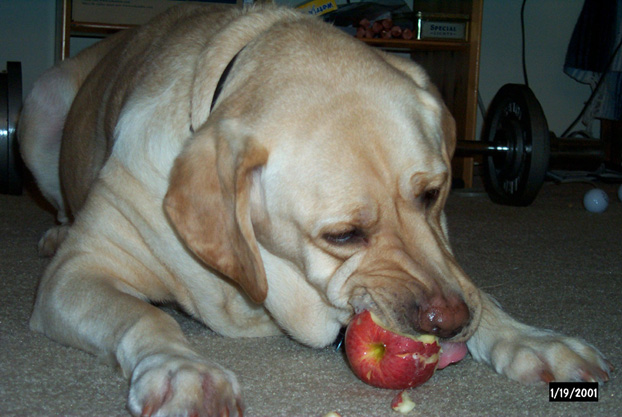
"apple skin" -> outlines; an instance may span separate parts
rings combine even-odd
[[[431,335],[424,335],[417,337],[394,332],[384,328],[377,317],[367,309],[353,317],[347,328],[345,335],[345,349],[347,358],[354,373],[363,381],[375,387],[390,389],[405,389],[419,386],[431,378],[435,371],[439,360],[441,348],[437,338]]]

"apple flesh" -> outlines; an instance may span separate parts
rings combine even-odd
[[[378,318],[367,309],[354,316],[345,333],[345,349],[347,358],[354,373],[363,381],[375,387],[401,390],[418,386],[430,379],[436,370],[439,360],[441,347],[437,338],[431,335],[412,336],[391,331],[383,327]]]
[[[391,405],[393,410],[398,412],[402,414],[407,414],[415,408],[416,404],[411,400],[406,391],[400,391],[394,398]]]

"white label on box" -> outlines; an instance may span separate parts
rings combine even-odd
[[[419,39],[457,39],[466,40],[466,23],[464,22],[424,21],[420,21],[419,35]]]

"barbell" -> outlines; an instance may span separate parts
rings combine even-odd
[[[594,169],[604,162],[605,154],[602,142],[598,140],[585,140],[573,138],[558,138],[549,129],[542,107],[529,87],[521,84],[506,84],[497,92],[490,105],[486,115],[480,141],[457,141],[456,155],[469,157],[481,155],[483,160],[483,180],[486,191],[493,202],[515,206],[527,206],[533,202],[542,186],[550,169],[557,167],[567,169],[576,169],[580,166],[584,168]]]
[[[483,178],[486,191],[493,202],[506,205],[526,206],[532,203],[543,184],[549,169],[554,166],[575,169],[579,166],[591,168],[597,168],[605,159],[604,147],[600,141],[558,138],[550,131],[540,103],[528,86],[520,84],[506,84],[497,93],[491,103],[485,118],[481,141],[458,141],[455,155],[472,157],[480,154],[483,158]],[[21,62],[7,62],[7,71],[0,73],[0,193],[11,194],[21,194],[22,184],[18,168],[19,158],[16,147],[15,128],[22,101],[22,87]]]

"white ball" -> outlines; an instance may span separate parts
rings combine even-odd
[[[588,211],[596,213],[600,213],[604,212],[607,208],[609,203],[609,198],[605,191],[601,189],[592,189],[585,193],[583,202],[585,207]]]

